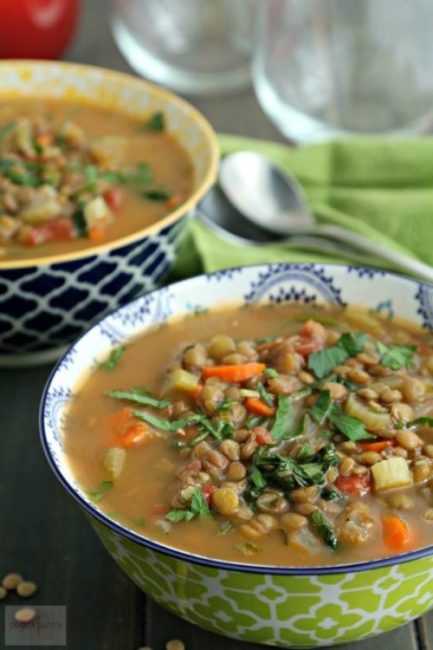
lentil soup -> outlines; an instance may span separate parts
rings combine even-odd
[[[155,113],[139,120],[119,112],[88,105],[76,105],[54,100],[28,100],[4,99],[0,108],[0,259],[24,259],[85,249],[105,241],[111,241],[139,230],[157,221],[187,199],[193,188],[193,167],[188,155],[174,137],[168,132],[164,113]]]
[[[295,305],[268,305],[218,311],[171,322],[112,352],[73,398],[66,418],[65,433],[66,452],[78,482],[104,512],[141,535],[185,551],[228,561],[292,566],[352,563],[394,555],[433,543],[433,336],[406,322],[384,320],[358,309],[315,308]]]

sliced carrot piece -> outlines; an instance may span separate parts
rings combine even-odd
[[[413,537],[409,526],[407,522],[394,515],[384,515],[381,519],[382,523],[383,539],[386,546],[390,549],[396,552],[402,551],[412,546],[413,542]]]
[[[93,226],[89,228],[88,233],[88,237],[92,242],[96,243],[100,243],[104,241],[105,241],[106,236],[106,232],[104,227],[99,226]]]
[[[264,402],[260,398],[248,397],[245,401],[246,408],[251,412],[266,417],[272,417],[275,413],[275,409],[269,406]]]
[[[349,476],[339,476],[336,481],[335,484],[338,489],[345,493],[361,496],[370,490],[370,480],[368,476],[362,475],[351,475]]]
[[[203,389],[203,385],[201,384],[197,384],[193,390],[191,392],[192,395],[195,400],[198,400],[200,397]]]
[[[52,145],[54,141],[54,134],[49,132],[46,132],[39,135],[35,138],[36,143],[40,146],[43,147],[48,147]]]
[[[150,513],[153,515],[162,515],[166,514],[169,510],[169,507],[165,504],[159,503],[155,503],[157,504],[153,504],[150,508]]]
[[[104,422],[104,429],[108,432],[110,439],[110,446],[115,446],[124,448],[141,445],[155,438],[155,432],[144,422],[138,420],[133,416],[131,408],[124,408],[107,417]]]
[[[231,365],[225,365],[203,368],[202,373],[203,377],[206,379],[210,377],[216,377],[224,381],[231,382],[243,382],[251,378],[259,376],[263,373],[266,368],[266,365],[262,363],[245,363],[247,364]]]
[[[180,205],[185,199],[184,195],[180,194],[176,194],[172,196],[166,201],[166,205],[167,209],[173,209]]]
[[[371,451],[380,452],[392,445],[391,440],[380,440],[382,441],[370,442],[362,442],[358,443],[363,451]]]

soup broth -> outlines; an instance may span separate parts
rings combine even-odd
[[[105,241],[112,241],[140,230],[159,220],[187,199],[193,188],[193,166],[188,155],[170,132],[163,113],[156,113],[139,120],[122,113],[103,109],[90,105],[76,105],[54,100],[29,100],[3,99],[0,114],[0,259],[25,259],[85,249]]]
[[[230,309],[186,318],[155,329],[110,356],[80,388],[70,405],[65,430],[66,451],[75,476],[100,509],[136,533],[184,551],[228,561],[291,566],[342,564],[377,559],[431,544],[433,540],[433,346],[433,336],[405,322],[390,322],[357,309],[323,309],[294,305],[280,305]]]

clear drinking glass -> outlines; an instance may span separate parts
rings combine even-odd
[[[432,45],[433,3],[429,0],[413,0],[409,3],[389,0],[267,0],[258,3],[257,26],[253,64],[253,79],[257,95],[263,109],[287,137],[300,142],[318,141],[344,133],[362,133],[421,132],[432,127],[433,89],[433,49]]]
[[[254,0],[111,0],[111,22],[113,34],[119,48],[132,67],[140,74],[180,92],[206,94],[230,90],[247,85],[250,81],[250,61]]]

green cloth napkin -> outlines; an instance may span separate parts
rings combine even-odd
[[[425,262],[433,265],[433,138],[416,138],[406,139],[365,137],[338,141],[295,149],[285,145],[221,134],[219,140],[222,155],[241,150],[253,150],[263,154],[284,170],[295,175],[302,186],[310,206],[318,222],[343,226]],[[221,239],[201,224],[192,220],[187,241],[176,268],[177,276],[187,276],[203,270],[209,272],[231,266],[280,261],[354,261],[344,255],[335,256],[285,248],[281,245],[261,247],[232,245]],[[365,264],[377,265],[377,261],[365,256]],[[386,263],[382,263],[383,268],[392,268]]]

